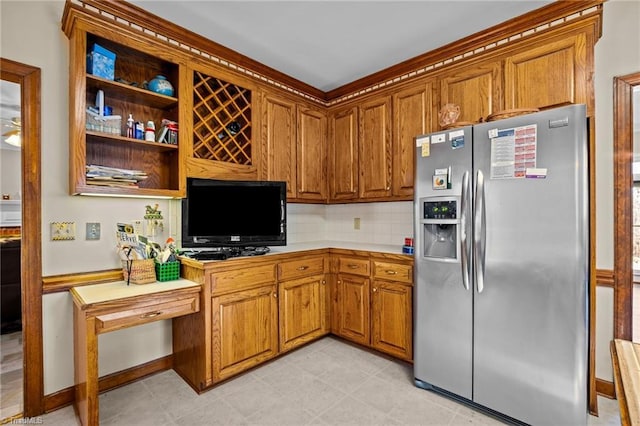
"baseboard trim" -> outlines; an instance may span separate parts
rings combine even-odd
[[[614,383],[606,380],[596,378],[596,392],[600,395],[606,397],[610,399],[616,399]]]
[[[169,355],[164,357],[124,370],[104,376],[99,379],[99,392],[102,393],[133,382],[143,378],[172,368],[173,366],[173,355]],[[44,402],[45,413],[51,412],[72,404],[75,399],[75,388],[72,386],[44,396]]]

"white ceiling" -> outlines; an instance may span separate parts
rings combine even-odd
[[[490,27],[548,4],[551,0],[487,0],[357,1],[218,1],[132,0],[130,2],[148,11],[323,91],[328,91]]]

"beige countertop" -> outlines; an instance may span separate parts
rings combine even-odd
[[[162,282],[157,281],[153,283],[139,285],[134,283],[127,286],[126,281],[121,281],[74,287],[71,290],[83,305],[87,305],[126,298],[138,296],[199,286],[196,282],[180,278],[181,279]]]

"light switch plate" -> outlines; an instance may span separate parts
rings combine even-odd
[[[50,222],[51,238],[52,241],[75,240],[75,222]]]
[[[86,240],[98,240],[100,239],[101,231],[100,233],[101,229],[100,223],[86,223]]]
[[[354,230],[359,230],[360,228],[361,223],[361,219],[359,217],[355,217],[357,218],[354,218]]]

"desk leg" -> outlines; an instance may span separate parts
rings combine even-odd
[[[95,317],[89,317],[87,319],[85,312],[74,305],[74,338],[75,390],[76,408],[83,426],[99,426],[98,398],[98,353],[97,336],[95,332]]]

